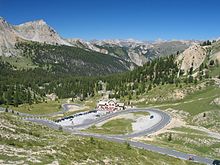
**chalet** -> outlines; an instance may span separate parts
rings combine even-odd
[[[116,99],[111,99],[109,100],[100,100],[97,104],[97,110],[108,111],[112,111],[121,110],[125,109],[124,103],[118,103]]]

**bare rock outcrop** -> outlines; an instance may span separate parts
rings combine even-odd
[[[38,21],[28,22],[23,24],[17,25],[19,26],[14,26],[19,35],[23,38],[27,40],[29,40],[43,43],[44,42],[48,43],[49,44],[70,45],[68,46],[72,45],[60,37],[56,31],[54,29],[47,25],[47,23],[43,20],[36,20]]]
[[[215,98],[211,103],[212,104],[220,106],[220,96],[219,98]]]
[[[13,26],[11,25],[5,20],[1,17],[0,18],[0,57],[3,53],[6,56],[10,56],[14,54],[15,54],[16,50],[15,52],[14,46],[16,42],[20,39],[21,39],[17,33],[16,32]]]
[[[17,55],[19,51],[15,49],[15,44],[19,41],[34,41],[42,43],[54,44],[63,45],[72,45],[60,37],[58,33],[44,22],[43,20],[33,21],[34,22],[29,22],[19,25],[16,26],[8,23],[4,18],[0,17],[0,56],[5,55],[3,56],[8,56]]]
[[[207,53],[206,54],[206,49],[201,46],[197,44],[194,45],[185,50],[178,58],[179,64],[180,62],[180,68],[186,72],[190,70],[190,68],[193,68],[193,70],[196,70],[204,61],[206,57]]]

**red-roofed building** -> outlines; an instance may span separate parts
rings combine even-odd
[[[125,109],[124,103],[118,103],[116,99],[112,99],[108,100],[100,100],[97,104],[97,110],[110,111],[121,110]]]

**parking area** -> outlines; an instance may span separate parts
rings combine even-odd
[[[72,115],[61,119],[56,121],[56,123],[62,126],[72,126],[76,125],[85,124],[95,120],[100,117],[106,114],[107,113],[103,111],[91,110],[92,111],[83,112]]]

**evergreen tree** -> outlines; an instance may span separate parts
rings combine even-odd
[[[172,134],[170,132],[168,136],[168,141],[172,141]]]
[[[28,90],[27,97],[27,101],[29,105],[32,105],[32,99],[30,90]]]

